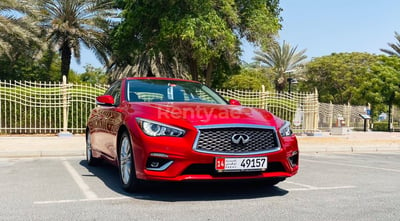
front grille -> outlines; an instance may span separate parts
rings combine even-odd
[[[233,127],[231,128],[203,128],[199,129],[199,135],[195,144],[194,149],[199,152],[211,153],[220,154],[227,154],[242,155],[260,153],[270,152],[278,150],[280,146],[276,134],[275,130],[272,128],[261,128]],[[243,139],[235,143],[232,138],[239,135],[248,138],[247,142],[243,142]]]

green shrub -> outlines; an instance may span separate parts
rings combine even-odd
[[[388,122],[386,121],[382,122],[374,122],[372,130],[375,131],[388,131]],[[393,125],[394,128],[398,128],[399,126],[399,122],[394,122]]]

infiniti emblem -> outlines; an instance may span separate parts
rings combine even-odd
[[[250,137],[248,135],[244,134],[234,134],[231,139],[232,139],[232,142],[236,144],[246,144],[250,139]]]

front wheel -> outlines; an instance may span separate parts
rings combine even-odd
[[[119,147],[119,169],[120,177],[123,189],[128,192],[135,192],[139,190],[140,188],[140,182],[141,181],[136,178],[136,174],[134,162],[133,151],[129,136],[125,131],[120,138]]]
[[[86,137],[86,158],[88,165],[92,166],[96,166],[94,165],[98,164],[99,160],[98,158],[93,157],[93,152],[91,142],[90,134],[91,133],[87,132]]]

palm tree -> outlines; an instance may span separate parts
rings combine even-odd
[[[189,76],[184,66],[178,62],[177,58],[169,58],[160,52],[161,53],[155,54],[148,51],[145,51],[140,54],[133,57],[131,64],[124,62],[119,62],[115,61],[110,63],[108,71],[111,75],[111,79],[114,80],[118,79],[122,77],[132,76],[139,77],[167,77],[189,79]],[[113,59],[113,57],[110,58]]]
[[[15,54],[16,48],[24,49],[29,48],[31,45],[40,43],[38,36],[40,31],[35,27],[30,19],[31,18],[26,15],[30,15],[29,5],[29,1],[21,0],[1,0],[0,3],[0,55],[5,55],[12,59]]]
[[[306,49],[301,50],[300,52],[296,52],[298,46],[292,47],[284,41],[281,47],[278,43],[274,44],[268,49],[265,52],[261,51],[255,51],[256,56],[253,58],[254,60],[267,65],[267,66],[272,68],[277,75],[275,82],[276,90],[281,92],[285,89],[286,83],[286,74],[294,71],[296,67],[300,65],[302,61],[308,57],[304,54],[306,51]]]
[[[113,10],[114,0],[39,0],[38,11],[41,16],[40,20],[40,25],[43,29],[51,47],[55,47],[61,54],[61,75],[68,77],[72,55],[76,58],[78,63],[80,62],[80,53],[82,44],[91,50],[96,56],[102,64],[107,65],[109,53],[108,38],[108,34],[112,24],[113,19],[117,15],[117,11]]]
[[[389,47],[390,47],[394,50],[383,49],[379,49],[383,52],[386,53],[391,56],[395,56],[400,57],[400,36],[396,31],[395,33],[395,37],[398,42],[398,43],[394,44],[396,43],[388,43]]]

